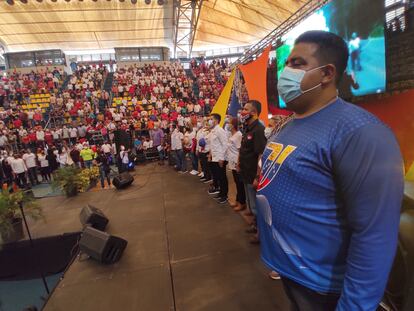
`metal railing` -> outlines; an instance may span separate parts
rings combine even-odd
[[[275,47],[281,43],[276,41],[302,21],[331,0],[310,0],[286,20],[260,41],[254,45],[248,50],[235,62],[231,64],[231,67],[248,62],[249,61],[262,52],[262,50],[271,44]]]

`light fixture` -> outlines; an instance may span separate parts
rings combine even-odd
[[[57,2],[57,0],[50,0],[53,2]]]
[[[137,5],[137,0],[131,0],[131,3],[135,5],[136,3]]]
[[[159,5],[164,5],[164,0],[158,0],[157,3]]]
[[[20,0],[20,2],[24,3],[22,4],[27,4],[28,2],[28,0]]]
[[[41,2],[43,2],[43,0],[35,0],[40,3]]]
[[[145,4],[149,5],[150,3],[151,5],[151,0],[145,0]]]
[[[6,0],[7,4],[12,5],[14,5],[14,0]]]

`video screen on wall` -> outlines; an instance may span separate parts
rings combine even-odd
[[[309,30],[323,30],[332,32],[337,34],[344,38],[348,45],[349,51],[349,57],[348,66],[341,83],[339,89],[341,97],[345,98],[383,92],[385,91],[386,83],[385,50],[384,27],[384,1],[360,0],[334,0],[315,12],[295,27],[282,37],[283,44],[276,50],[278,79],[292,48],[295,40],[300,34]],[[286,107],[285,103],[279,97],[279,106],[282,108]]]

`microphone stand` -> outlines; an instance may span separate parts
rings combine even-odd
[[[31,246],[34,251],[34,243],[28,226],[24,211],[23,206],[23,202],[21,201],[20,200],[19,205],[20,210],[25,226],[26,230],[28,234]],[[47,294],[49,295],[50,293],[49,288],[48,286],[44,275],[42,269],[40,269],[41,278],[43,282],[43,284]]]

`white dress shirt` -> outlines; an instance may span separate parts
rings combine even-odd
[[[241,148],[242,134],[239,130],[233,135],[231,135],[228,141],[228,144],[226,156],[226,160],[228,161],[228,165],[229,169],[234,170],[238,161],[240,146]]]
[[[22,157],[25,162],[27,168],[37,167],[36,166],[36,158],[35,154],[31,153],[25,153]]]
[[[209,136],[210,148],[210,150],[212,158],[212,162],[216,162],[223,161],[225,160],[226,151],[227,149],[227,144],[228,138],[226,133],[225,130],[218,125],[216,125],[211,132]]]
[[[175,129],[172,134],[171,137],[171,149],[174,150],[181,150],[182,148],[182,140],[184,137],[183,133],[182,133],[176,129]]]
[[[11,162],[11,166],[14,173],[17,174],[23,173],[28,170],[27,169],[23,159],[19,158],[18,159],[14,159],[9,162]]]

